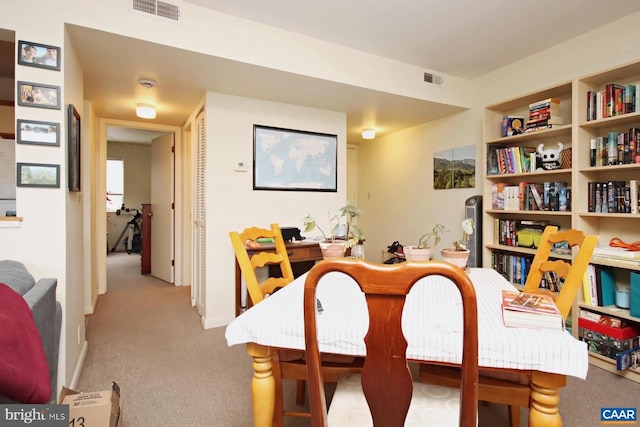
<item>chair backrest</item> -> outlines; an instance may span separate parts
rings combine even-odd
[[[240,232],[233,231],[229,233],[233,248],[253,306],[262,301],[264,297],[285,286],[294,280],[294,277],[283,237],[278,224],[271,224],[270,229],[255,227],[247,228]],[[269,277],[261,283],[255,270],[268,265],[279,265],[283,277]],[[268,251],[263,248],[252,251],[251,248],[247,249],[247,241],[255,242],[259,238],[274,238],[273,247],[269,246]]]
[[[565,231],[558,232],[558,226],[547,226],[544,231],[532,262],[523,291],[533,293],[538,292],[543,277],[545,272],[555,272],[557,276],[565,280],[558,294],[553,295],[557,306],[566,321],[581,284],[586,270],[599,237],[595,235],[587,235],[582,231],[572,229]],[[571,263],[561,260],[548,260],[554,243],[567,242],[571,248],[578,245],[578,250]]]
[[[304,305],[305,337],[312,426],[317,427],[326,425],[326,406],[320,362],[320,354],[316,336],[316,285],[327,272],[337,271],[345,273],[355,280],[365,295],[369,313],[369,328],[365,338],[366,356],[362,374],[362,387],[371,412],[374,426],[395,427],[403,426],[408,411],[413,389],[412,376],[407,364],[406,354],[407,342],[402,332],[401,321],[406,296],[417,280],[430,275],[440,275],[449,278],[457,287],[462,297],[463,309],[463,346],[460,421],[461,426],[476,426],[477,413],[478,369],[477,302],[472,282],[464,271],[448,263],[437,261],[422,263],[405,263],[393,265],[376,264],[361,260],[340,258],[324,260],[316,264],[310,271],[305,282]]]

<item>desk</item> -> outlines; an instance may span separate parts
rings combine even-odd
[[[294,277],[298,277],[310,270],[316,261],[323,259],[321,250],[317,241],[302,241],[293,243],[286,243],[287,252],[293,272]],[[241,279],[242,277],[240,267],[234,256],[235,262],[235,278],[236,300],[236,316],[240,315],[245,307],[242,306],[242,290]],[[263,244],[258,248],[252,248],[247,250],[250,257],[256,253],[261,252],[275,252],[274,244]],[[270,266],[269,271],[269,277],[281,277],[281,274],[277,266]],[[249,302],[249,298],[247,294],[247,302]]]
[[[584,379],[588,369],[588,354],[586,344],[573,338],[568,332],[503,327],[501,316],[501,289],[513,289],[512,285],[498,273],[489,269],[471,268],[469,274],[476,290],[478,306],[479,362],[480,367],[526,371],[532,373],[532,400],[529,416],[529,426],[562,426],[558,409],[559,397],[558,390],[566,385],[566,374]],[[304,275],[232,321],[227,327],[225,336],[229,345],[247,343],[247,352],[253,357],[254,376],[252,383],[254,426],[272,426],[274,391],[271,356],[275,354],[278,348],[304,349],[303,300]],[[433,276],[423,279],[414,286],[407,299],[403,316],[403,330],[408,342],[407,357],[412,360],[454,365],[461,363],[462,342],[461,300],[453,284],[443,277]],[[368,325],[368,316],[364,296],[350,277],[334,272],[323,277],[316,292],[323,305],[324,311],[318,318],[318,335],[322,352],[364,356],[365,352],[364,338]],[[331,332],[340,329],[339,335]]]

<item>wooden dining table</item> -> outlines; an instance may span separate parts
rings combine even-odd
[[[565,386],[567,375],[585,379],[588,368],[588,351],[585,343],[576,339],[567,331],[504,327],[501,314],[502,289],[515,289],[503,276],[491,269],[471,268],[468,273],[475,287],[478,304],[479,366],[485,369],[527,372],[531,374],[531,400],[529,415],[529,426],[562,426],[559,408],[559,389]],[[254,374],[251,386],[254,427],[273,427],[275,392],[272,358],[280,348],[304,349],[303,295],[305,274],[234,319],[227,327],[225,334],[228,345],[246,344],[248,354],[252,356]],[[408,296],[403,315],[403,332],[408,342],[407,358],[413,361],[449,365],[460,365],[462,357],[462,322],[461,299],[453,283],[442,276],[430,276],[419,280]],[[342,273],[332,272],[322,278],[317,290],[317,297],[323,307],[317,322],[319,346],[322,352],[359,356],[366,356],[364,339],[368,326],[368,315],[364,296],[353,279]]]

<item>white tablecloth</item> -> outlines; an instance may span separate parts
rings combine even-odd
[[[475,286],[478,302],[479,366],[541,371],[567,375],[585,379],[588,368],[588,353],[586,344],[572,337],[568,332],[504,327],[501,317],[501,289],[514,289],[511,284],[498,273],[489,269],[471,268],[468,273]],[[407,299],[403,316],[403,331],[408,340],[407,358],[415,360],[461,363],[462,332],[461,298],[453,283],[443,277],[429,276],[415,285]],[[304,350],[303,301],[303,288],[306,274],[233,320],[228,326],[225,335],[229,346],[251,342],[267,346]],[[351,278],[341,273],[333,272],[323,277],[316,292],[324,310],[318,317],[318,336],[321,351],[353,355],[365,355],[364,336],[368,327],[368,316],[364,296]]]

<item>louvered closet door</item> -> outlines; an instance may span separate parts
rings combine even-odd
[[[205,215],[206,200],[205,199],[205,180],[206,172],[205,168],[206,160],[206,139],[205,116],[203,111],[197,118],[197,131],[195,149],[195,159],[194,170],[195,174],[194,185],[194,215],[193,256],[194,264],[193,280],[196,291],[196,304],[199,314],[205,316],[206,300],[206,266]]]

